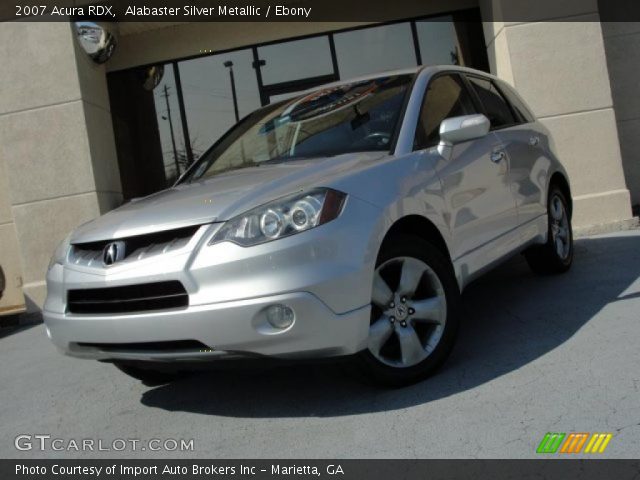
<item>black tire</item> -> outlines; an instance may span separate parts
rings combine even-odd
[[[432,375],[444,362],[449,355],[454,345],[459,325],[460,296],[459,289],[450,261],[435,247],[420,237],[409,235],[396,235],[390,241],[386,241],[381,250],[376,263],[376,268],[388,261],[401,257],[410,257],[420,260],[428,265],[438,278],[442,286],[446,300],[446,321],[439,342],[433,351],[422,361],[416,365],[400,367],[387,365],[377,358],[367,349],[357,355],[357,363],[366,378],[378,385],[388,387],[400,387],[410,385],[420,381]]]
[[[4,272],[1,266],[0,267],[0,300],[2,297],[5,289],[6,283]]]
[[[573,236],[571,222],[571,214],[567,200],[561,189],[553,184],[550,189],[547,204],[548,227],[547,238],[547,242],[542,245],[533,246],[524,252],[525,259],[533,272],[540,274],[556,274],[563,273],[569,270],[573,261]],[[552,214],[552,204],[555,200],[556,199],[561,202],[564,214],[566,217],[566,242],[560,239],[566,248],[565,252],[562,256],[558,251],[556,244],[556,235],[553,230],[559,228],[559,220],[554,218]]]
[[[157,369],[152,366],[146,367],[142,367],[126,363],[114,362],[114,365],[121,371],[131,377],[140,381],[147,386],[156,386],[169,383],[181,377],[184,373],[177,371],[165,371]]]

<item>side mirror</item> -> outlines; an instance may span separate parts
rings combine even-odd
[[[490,127],[490,121],[484,114],[474,114],[449,118],[442,121],[439,128],[440,139],[440,143],[449,146],[466,141],[482,137],[488,134]]]

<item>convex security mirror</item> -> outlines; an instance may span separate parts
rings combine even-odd
[[[80,44],[83,49],[95,63],[101,64],[104,63],[113,55],[117,42],[115,34],[110,27],[93,22],[82,21],[74,23],[77,37]]]
[[[441,121],[439,133],[441,144],[452,145],[485,136],[489,132],[490,126],[490,121],[484,114],[474,114],[449,118]]]

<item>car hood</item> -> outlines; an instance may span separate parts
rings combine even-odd
[[[77,228],[70,239],[73,244],[120,238],[202,224],[225,221],[252,208],[292,193],[314,187],[331,187],[331,183],[345,174],[365,168],[390,155],[386,152],[359,152],[330,157],[269,164],[229,171],[207,179],[188,184],[182,184],[140,199],[135,199],[108,213]]]

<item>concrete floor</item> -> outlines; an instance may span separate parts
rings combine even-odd
[[[535,457],[536,447],[546,432],[612,432],[614,436],[602,458],[637,458],[640,446],[640,230],[579,239],[574,267],[566,276],[538,277],[530,273],[520,256],[469,287],[463,296],[466,312],[457,346],[442,372],[428,381],[402,390],[378,390],[354,380],[341,365],[295,366],[257,372],[244,370],[199,374],[162,387],[148,388],[104,364],[67,358],[57,353],[44,335],[44,326],[0,331],[0,457],[78,457],[77,452],[19,452],[13,446],[17,434],[46,434],[65,439],[96,438],[109,444],[114,438],[194,438],[194,451],[185,453],[93,452],[86,457],[144,457],[288,458],[402,457],[509,458]]]

